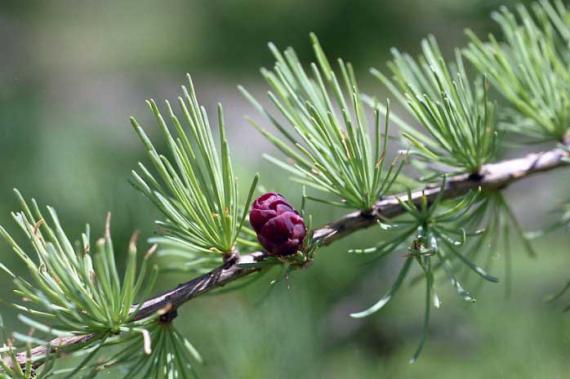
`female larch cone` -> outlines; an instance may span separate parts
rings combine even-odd
[[[263,195],[256,199],[253,204],[249,216],[250,223],[257,235],[259,241],[269,254],[276,256],[289,255],[293,254],[301,248],[306,234],[306,227],[303,219],[298,213],[286,200],[283,196],[277,193],[270,192]]]

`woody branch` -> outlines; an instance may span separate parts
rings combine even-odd
[[[551,150],[527,155],[521,158],[506,160],[484,165],[476,176],[465,174],[449,177],[444,187],[434,183],[411,193],[412,200],[417,203],[424,195],[431,201],[440,195],[447,199],[459,197],[473,189],[492,190],[500,190],[512,183],[535,174],[567,166],[570,152],[562,148],[556,148]],[[262,270],[256,265],[268,257],[264,252],[255,252],[247,255],[236,255],[217,268],[209,272],[145,301],[138,310],[135,319],[142,319],[162,310],[173,311],[188,301],[200,295],[224,286],[229,283]],[[380,199],[369,212],[358,211],[347,214],[339,219],[313,231],[313,238],[323,245],[328,245],[339,239],[376,224],[379,218],[393,218],[403,214],[404,210],[398,199],[407,199],[408,194],[396,194]],[[32,349],[31,356],[35,366],[40,366],[43,362],[42,358],[50,352],[55,353],[64,352],[66,347],[84,343],[95,336],[89,335],[62,337],[52,340],[49,347],[42,346]],[[29,358],[25,352],[18,354],[17,360],[23,366]],[[566,146],[570,146],[570,134],[565,142]]]

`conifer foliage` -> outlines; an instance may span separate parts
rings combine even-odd
[[[570,161],[570,12],[561,0],[542,0],[527,7],[503,8],[492,15],[501,28],[501,35],[482,38],[469,29],[469,45],[456,51],[451,61],[445,59],[433,35],[423,41],[418,58],[394,49],[388,66],[372,69],[370,79],[402,106],[407,114],[393,115],[389,103],[361,92],[352,65],[343,60],[330,61],[315,35],[310,35],[315,62],[302,62],[291,48],[282,51],[272,44],[268,45],[275,60],[273,68],[260,70],[269,87],[267,103],[240,86],[240,90],[265,121],[250,123],[277,148],[276,156],[266,155],[268,160],[290,174],[306,190],[299,212],[278,193],[256,194],[258,175],[248,179],[245,193],[239,193],[225,127],[222,106],[217,107],[217,129],[199,102],[191,78],[174,107],[167,101],[162,112],[154,101],[148,102],[163,143],[153,142],[152,135],[132,117],[131,122],[148,156],[132,173],[132,184],[155,205],[160,214],[157,231],[145,253],[138,253],[136,233],[125,255],[113,248],[110,216],[106,219],[104,235],[93,242],[89,226],[77,240],[68,236],[53,207],[44,208],[16,193],[22,209],[12,214],[25,242],[0,227],[0,233],[30,275],[25,278],[1,262],[0,269],[12,279],[20,319],[33,333],[4,333],[4,345],[0,349],[0,378],[93,378],[113,367],[127,378],[189,378],[197,376],[202,358],[190,342],[174,326],[179,307],[188,300],[233,281],[279,265],[289,271],[309,264],[320,247],[375,223],[380,236],[374,246],[350,249],[353,258],[373,257],[373,265],[389,254],[405,253],[404,262],[391,288],[371,300],[372,306],[350,314],[355,318],[376,316],[396,295],[405,296],[403,283],[422,281],[425,285],[425,316],[419,344],[410,361],[417,360],[427,340],[430,310],[441,305],[434,283],[438,276],[445,277],[462,300],[473,304],[475,297],[463,278],[475,277],[489,282],[510,281],[510,266],[500,275],[485,257],[502,242],[508,255],[513,235],[533,255],[531,240],[552,230],[570,227],[570,205],[563,206],[558,222],[536,233],[524,233],[501,191],[506,185],[533,173],[558,168],[566,171]],[[524,136],[524,142],[551,144],[548,151],[507,161],[498,161],[506,139],[514,133]],[[311,201],[349,209],[353,212],[320,228],[311,228]],[[184,270],[192,280],[157,296],[154,287],[159,271]],[[393,156],[388,141],[398,130],[401,137],[395,141],[401,152]],[[550,299],[561,299],[570,287],[568,283]]]

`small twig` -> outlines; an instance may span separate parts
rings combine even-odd
[[[422,189],[412,192],[411,197],[414,202],[419,202],[424,193],[429,201],[433,200],[443,191],[443,198],[455,198],[463,195],[473,189],[480,188],[486,190],[502,189],[513,182],[537,173],[551,170],[568,165],[564,160],[570,158],[570,152],[558,148],[546,152],[529,154],[522,158],[507,160],[483,166],[478,175],[463,174],[449,178],[443,188],[439,184],[429,185]],[[233,281],[260,270],[256,264],[268,257],[262,251],[245,255],[233,254],[227,257],[222,265],[208,273],[193,279],[144,302],[134,318],[143,319],[166,307],[172,309],[171,314],[183,304],[195,297],[225,285]],[[365,213],[358,211],[350,213],[341,218],[314,231],[313,236],[322,245],[327,245],[348,235],[376,224],[380,216],[391,219],[405,212],[398,199],[407,199],[408,194],[397,194],[379,200],[370,212]],[[64,351],[66,346],[84,343],[95,337],[92,335],[53,339],[50,343],[51,348],[42,346],[32,349],[32,357],[39,358],[50,353]],[[27,359],[26,352],[18,353],[17,360],[23,366]],[[33,364],[38,367],[44,362],[40,359]]]

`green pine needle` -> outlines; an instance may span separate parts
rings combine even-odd
[[[456,59],[453,65],[447,65],[443,58],[436,41],[432,36],[422,42],[422,54],[417,60],[394,49],[393,53],[394,59],[387,65],[394,77],[390,78],[374,68],[372,72],[413,115],[426,132],[421,132],[399,119],[396,120],[402,129],[404,138],[413,147],[413,152],[428,162],[439,162],[442,170],[448,167],[471,173],[477,172],[482,165],[494,159],[497,146],[497,133],[493,106],[487,97],[487,90],[484,80],[479,79],[472,83],[467,76],[460,53],[456,51]]]
[[[527,7],[521,5],[516,8],[516,13],[504,7],[493,15],[494,20],[498,23],[502,31],[504,43],[491,35],[488,42],[483,42],[471,30],[466,31],[471,41],[465,52],[466,57],[482,72],[486,74],[497,89],[510,103],[523,120],[519,121],[515,120],[505,124],[506,130],[537,139],[561,141],[570,128],[570,13],[561,0],[548,1],[544,0]],[[524,119],[533,121],[524,123]]]
[[[290,172],[300,183],[322,192],[335,195],[339,201],[329,203],[364,210],[369,210],[377,199],[388,192],[399,174],[402,163],[386,162],[387,134],[389,110],[382,126],[381,113],[379,104],[374,105],[374,127],[371,132],[360,93],[351,65],[339,59],[338,64],[340,75],[334,72],[316,37],[311,35],[312,42],[317,62],[310,65],[309,73],[304,68],[291,47],[282,53],[271,43],[269,47],[277,61],[272,72],[263,68],[262,73],[271,88],[268,96],[280,115],[275,115],[264,107],[241,86],[240,90],[259,112],[269,120],[280,134],[276,135],[251,122],[257,129],[287,157],[287,161],[269,158],[274,163]]]
[[[423,330],[419,345],[410,362],[414,363],[420,355],[426,340],[432,300],[436,307],[439,307],[439,299],[435,291],[434,277],[438,269],[442,267],[452,286],[462,300],[468,303],[473,303],[477,300],[464,287],[456,275],[461,267],[466,267],[469,271],[490,282],[497,282],[498,279],[490,275],[461,252],[459,248],[465,245],[468,237],[473,236],[478,237],[479,233],[468,233],[460,227],[484,206],[481,202],[481,197],[479,191],[473,191],[462,199],[450,201],[439,196],[430,203],[425,195],[415,204],[411,199],[411,194],[405,199],[400,199],[400,205],[406,210],[406,214],[390,225],[379,223],[382,230],[389,233],[377,247],[365,249],[357,249],[350,251],[354,253],[374,254],[377,258],[385,256],[407,247],[408,253],[400,272],[390,289],[374,304],[363,311],[352,313],[350,317],[359,318],[368,317],[385,307],[393,298],[408,276],[412,262],[416,262],[422,270],[421,277],[426,280],[426,305]],[[441,187],[445,187],[445,177]]]
[[[138,336],[123,344],[122,349],[111,357],[103,357],[87,367],[88,372],[97,373],[109,368],[118,366],[122,379],[130,379],[143,377],[148,378],[182,378],[189,379],[198,377],[194,366],[203,362],[201,356],[192,344],[170,323],[158,323],[148,328],[148,334],[144,336]],[[139,348],[143,343],[148,345],[146,350]]]
[[[203,258],[204,265],[211,265],[212,261],[219,261],[222,254],[230,254],[236,247],[258,179],[257,175],[253,180],[245,202],[241,203],[239,199],[238,182],[234,176],[224,124],[222,106],[218,105],[219,153],[205,109],[199,105],[190,76],[188,76],[189,88],[183,87],[183,96],[177,98],[183,118],[178,117],[167,100],[166,104],[171,128],[159,110],[155,102],[151,100],[148,104],[164,137],[168,151],[168,157],[159,153],[145,132],[134,118],[130,119],[147,150],[154,172],[141,165],[139,171],[133,171],[134,185],[149,198],[164,215],[165,219],[159,222],[162,239],[183,248],[188,252],[187,261]],[[204,268],[203,264],[197,267]]]
[[[29,241],[31,248],[24,248],[13,239],[4,228],[0,226],[0,235],[5,239],[28,270],[31,278],[27,280],[21,277],[15,277],[4,265],[0,266],[14,281],[16,293],[23,301],[13,306],[21,312],[19,319],[37,333],[50,337],[66,337],[82,335],[94,335],[84,344],[70,346],[61,352],[71,354],[102,347],[112,340],[119,342],[126,337],[125,328],[141,328],[153,321],[153,317],[141,320],[135,320],[134,302],[148,296],[156,278],[157,270],[148,268],[148,261],[153,249],[144,256],[139,267],[135,233],[129,247],[124,273],[118,273],[110,230],[110,215],[106,220],[104,236],[91,245],[89,225],[78,243],[74,244],[66,235],[54,209],[47,206],[49,217],[45,217],[34,199],[28,204],[16,190],[23,211],[13,213],[14,219]],[[24,344],[47,345],[45,341],[33,336],[14,333],[12,337]],[[40,356],[33,359],[48,360],[50,356],[44,357]],[[10,371],[4,367],[5,373]]]

